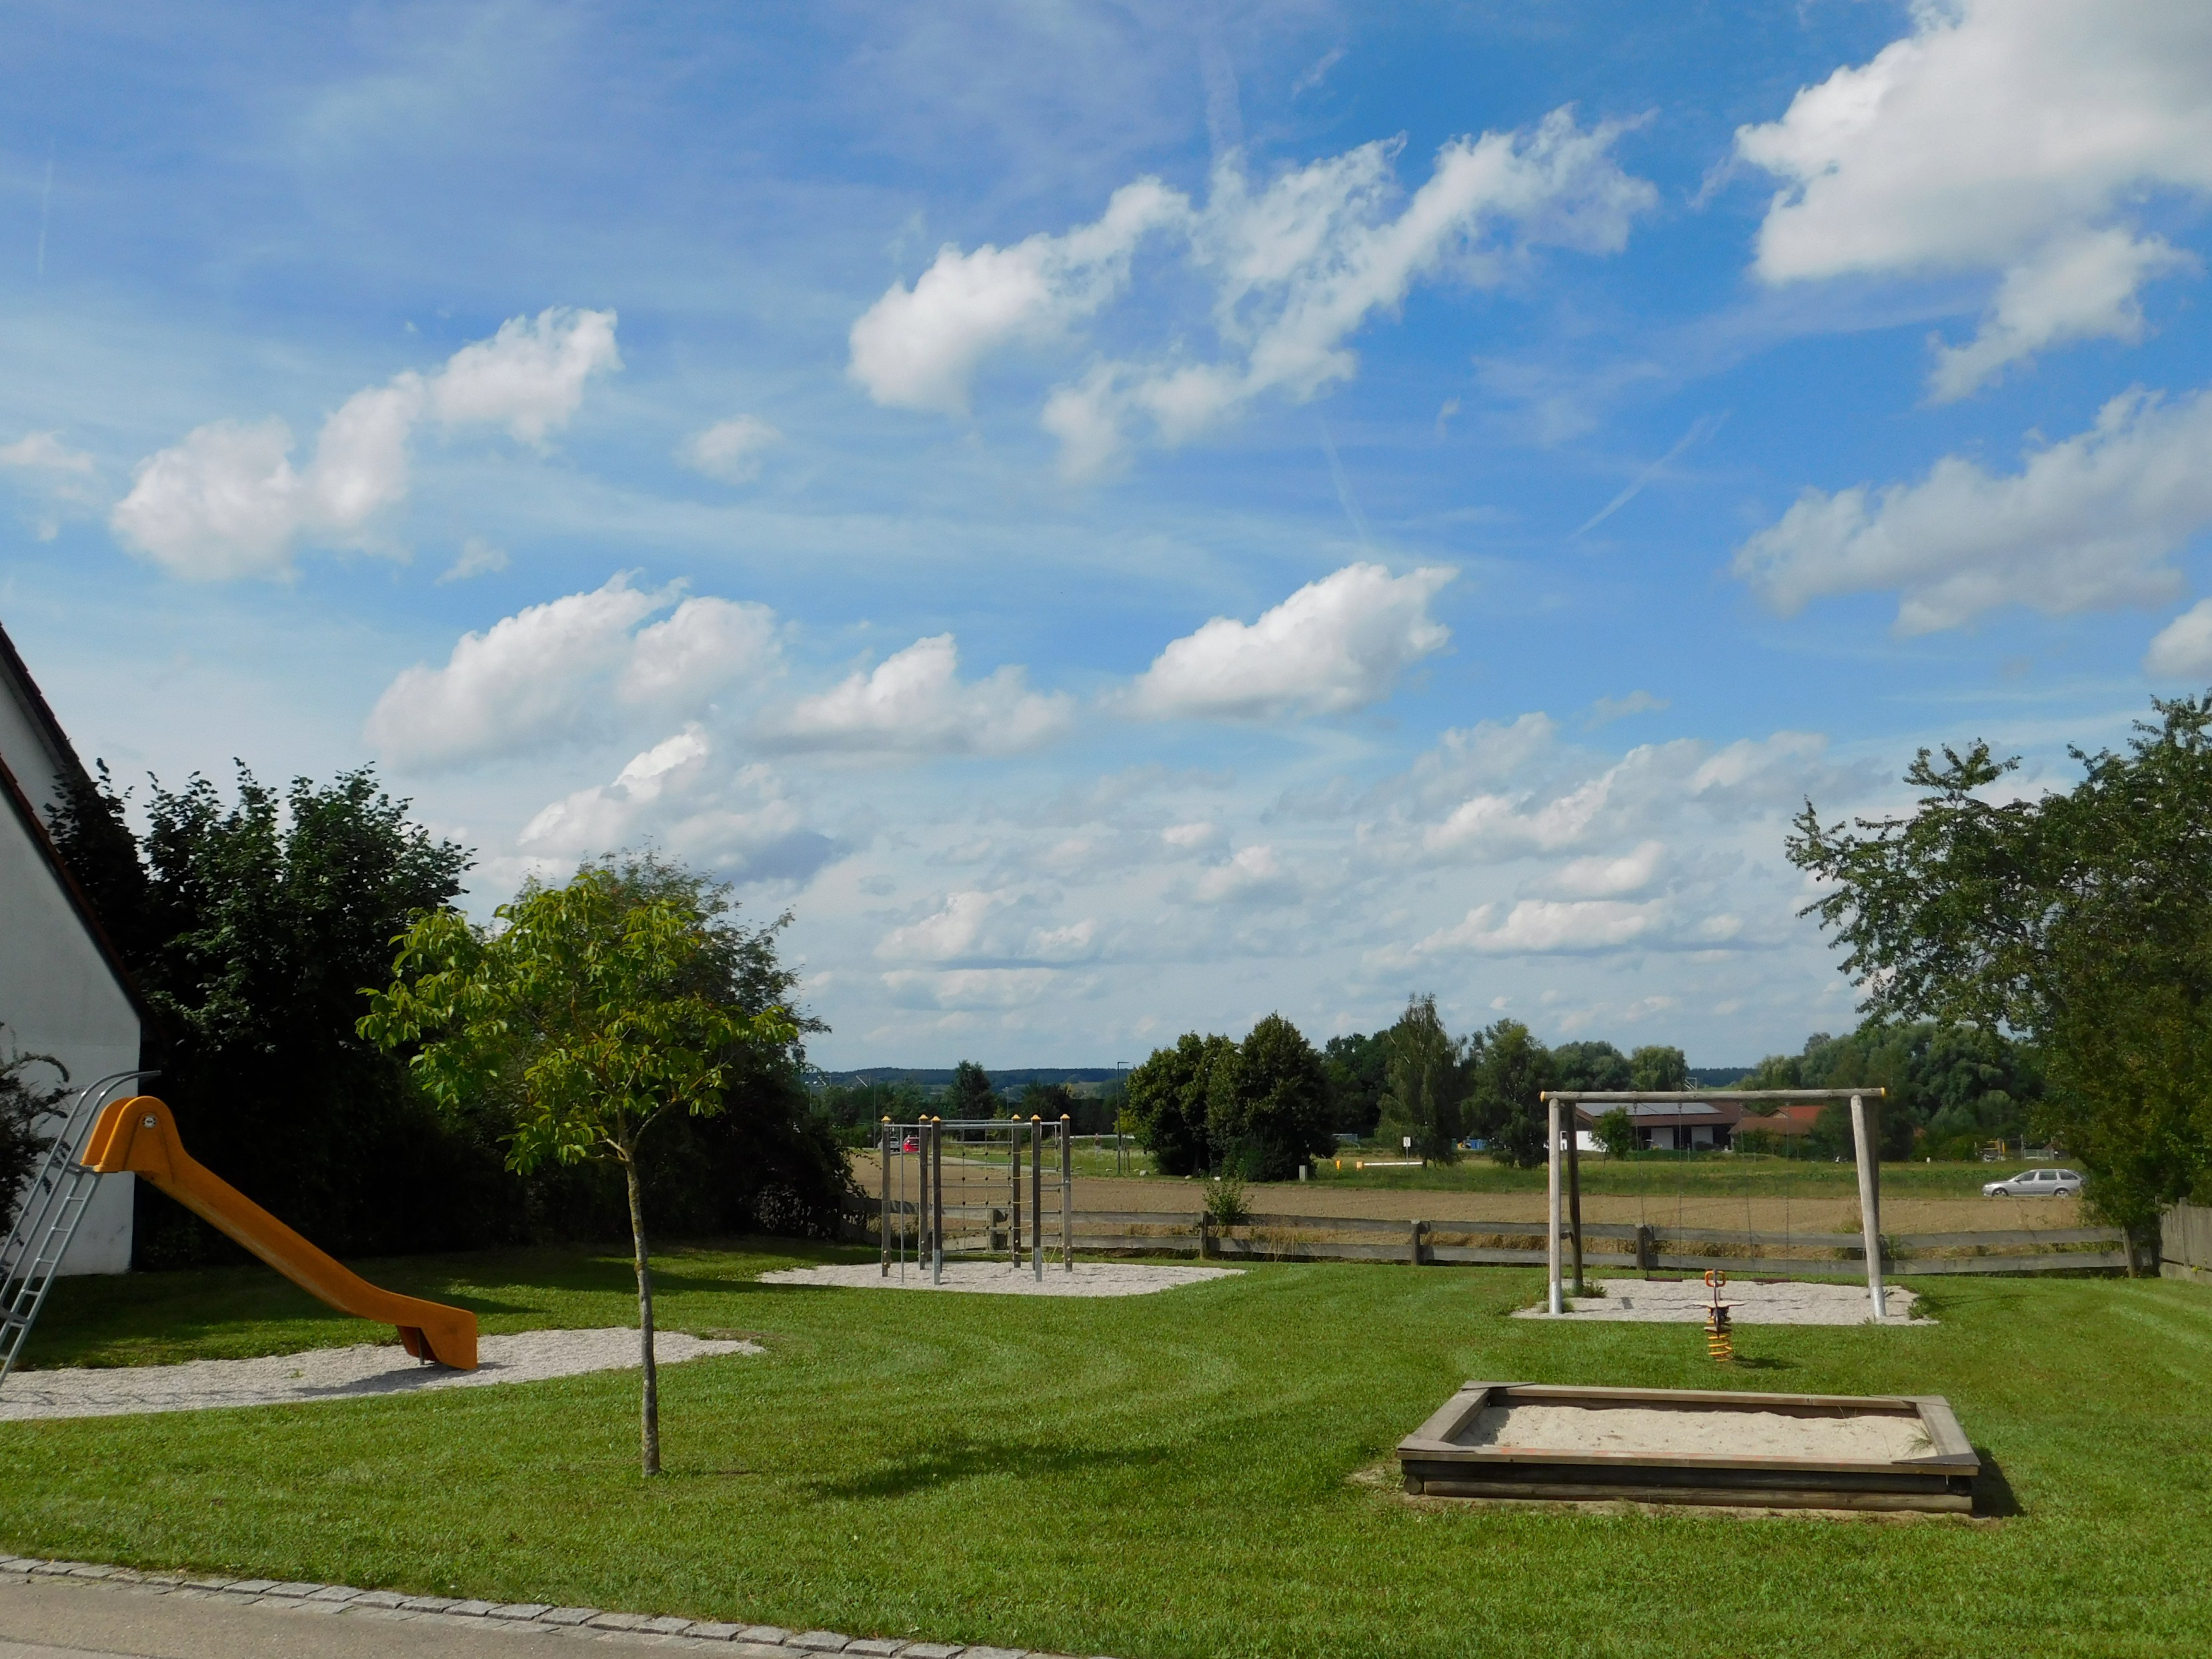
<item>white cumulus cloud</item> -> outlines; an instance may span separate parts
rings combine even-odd
[[[1039,234],[1006,249],[986,244],[966,254],[948,244],[911,289],[896,283],[854,323],[849,334],[850,374],[879,404],[951,413],[964,412],[975,370],[985,355],[1006,344],[1049,337],[1103,304],[1126,284],[1132,255],[1148,232],[1188,216],[1188,198],[1150,178],[1115,191],[1100,220],[1059,235]]]
[[[1656,901],[1638,903],[1615,900],[1565,901],[1528,899],[1516,902],[1509,909],[1496,902],[1476,906],[1458,925],[1430,934],[1413,947],[1417,957],[1459,951],[1498,955],[1517,954],[1546,955],[1604,951],[1646,942],[1660,931],[1663,920],[1662,908]]]
[[[1595,855],[1572,860],[1559,868],[1551,883],[1559,890],[1578,898],[1609,898],[1635,894],[1652,885],[1668,854],[1664,842],[1647,839],[1626,854],[1615,856]]]
[[[955,638],[948,633],[919,641],[868,671],[857,672],[825,693],[799,701],[772,726],[775,739],[787,748],[898,753],[917,752],[1008,754],[1033,749],[1063,733],[1071,721],[1073,698],[1030,690],[1022,668],[1004,665],[982,680],[961,682]]]
[[[131,490],[111,514],[110,525],[121,541],[178,577],[211,580],[288,575],[295,550],[303,543],[374,550],[391,545],[377,534],[378,517],[405,498],[410,486],[409,441],[416,424],[429,412],[448,424],[495,423],[533,444],[575,411],[589,374],[621,366],[614,348],[614,313],[548,310],[535,319],[511,319],[493,339],[465,347],[428,379],[411,371],[353,395],[325,420],[307,465],[295,467],[293,429],[283,420],[209,422],[138,464]]]
[[[1869,274],[1995,270],[2003,276],[1978,336],[1965,347],[1942,349],[1930,383],[1937,398],[1960,397],[2010,364],[2048,345],[2097,336],[2135,339],[2142,327],[2136,295],[2147,279],[2188,263],[2133,219],[2144,195],[2160,187],[2202,195],[2212,188],[2212,11],[2197,0],[1956,0],[1914,5],[1912,31],[1871,59],[1800,91],[1781,119],[1738,131],[1737,155],[1784,180],[1759,230],[1755,270],[1770,283]]]
[[[781,665],[781,645],[775,611],[762,605],[702,596],[684,599],[670,617],[639,629],[617,684],[617,694],[627,702],[695,702],[740,679],[763,679]]]
[[[734,880],[805,880],[836,851],[832,839],[811,828],[773,769],[758,763],[732,769],[719,758],[711,736],[695,724],[634,757],[611,784],[579,790],[543,809],[523,829],[517,845],[532,859],[564,864],[647,841]]]
[[[623,367],[616,342],[616,313],[556,307],[542,312],[536,319],[514,318],[502,324],[493,338],[461,348],[429,384],[432,405],[440,420],[453,424],[476,422],[501,425],[520,441],[540,444],[550,431],[566,423],[580,405],[588,377]]]
[[[1739,548],[1733,568],[1779,611],[1791,615],[1816,598],[1853,592],[1898,590],[1897,630],[1912,635],[1956,626],[1987,611],[2017,603],[2054,615],[2170,602],[2182,585],[2170,556],[2212,518],[2212,397],[2202,392],[2173,404],[2132,392],[2107,403],[2091,429],[2029,454],[2019,472],[1994,476],[1973,459],[1944,457],[1919,483],[1807,491],[1783,518]]]
[[[679,459],[697,471],[728,483],[748,483],[759,474],[763,453],[783,438],[776,427],[754,416],[743,415],[715,423],[689,438],[678,452]]]
[[[672,595],[637,590],[620,574],[599,589],[526,608],[483,631],[463,634],[442,668],[419,664],[402,672],[382,694],[366,723],[365,736],[388,759],[403,764],[434,765],[512,751],[592,726],[606,683],[629,665],[635,625],[670,604]]]
[[[2181,614],[2154,636],[2144,659],[2144,672],[2160,679],[2212,680],[2212,599],[2204,599]]]
[[[434,766],[521,751],[568,737],[599,733],[611,703],[632,707],[695,706],[732,683],[763,681],[781,671],[781,648],[775,617],[766,606],[708,597],[677,599],[678,588],[641,591],[619,573],[599,589],[526,608],[482,632],[464,634],[442,667],[419,664],[401,672],[382,695],[367,721],[366,736],[387,759],[404,765]],[[659,622],[639,625],[674,605],[672,613]]]
[[[1454,575],[1449,569],[1426,567],[1396,578],[1379,564],[1357,563],[1301,588],[1249,624],[1220,617],[1168,645],[1126,695],[1126,707],[1152,719],[1202,717],[1252,719],[1343,713],[1370,706],[1391,694],[1401,672],[1448,642],[1449,631],[1427,614],[1427,603]]]
[[[1357,370],[1349,339],[1375,315],[1398,307],[1418,282],[1447,279],[1495,287],[1544,246],[1611,252],[1624,245],[1632,220],[1656,203],[1653,187],[1624,172],[1609,153],[1623,129],[1610,123],[1584,129],[1563,108],[1528,130],[1452,139],[1438,150],[1429,179],[1403,200],[1395,178],[1396,143],[1370,143],[1255,185],[1234,150],[1217,164],[1203,208],[1148,178],[1118,191],[1101,220],[1061,236],[1039,234],[1011,247],[945,248],[911,289],[896,284],[853,326],[851,373],[880,404],[963,412],[977,366],[994,350],[1062,336],[1129,287],[1131,255],[1151,232],[1174,231],[1184,269],[1214,289],[1208,324],[1217,350],[1194,356],[1162,342],[1159,356],[1100,363],[1048,393],[1040,420],[1062,443],[1064,468],[1078,475],[1106,466],[1124,447],[1131,419],[1148,420],[1159,441],[1176,445],[1270,392],[1303,401]]]

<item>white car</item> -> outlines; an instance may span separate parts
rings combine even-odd
[[[2064,1168],[2041,1168],[2023,1172],[2008,1179],[1983,1184],[1982,1192],[1984,1196],[2011,1196],[2079,1197],[2084,1178],[2077,1172]]]

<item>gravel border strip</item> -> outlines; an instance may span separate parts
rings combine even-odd
[[[142,1571],[121,1566],[0,1554],[0,1576],[63,1577],[102,1582],[195,1599],[218,1597],[249,1605],[274,1605],[302,1613],[407,1620],[428,1619],[456,1626],[491,1625],[604,1641],[642,1640],[653,1645],[694,1647],[759,1659],[806,1659],[832,1654],[866,1659],[1065,1659],[1070,1656],[1037,1650],[888,1638],[857,1638],[826,1630],[796,1632],[776,1627],[533,1603],[504,1604],[471,1599],[409,1595],[339,1585]]]

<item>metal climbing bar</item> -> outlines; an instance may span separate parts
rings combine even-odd
[[[158,1074],[148,1069],[112,1073],[80,1090],[52,1139],[43,1163],[23,1192],[15,1222],[0,1249],[0,1382],[4,1382],[31,1332],[100,1176],[81,1162],[86,1139],[100,1111],[118,1087],[131,1079]]]
[[[1041,1280],[1047,1255],[1055,1249],[1063,1269],[1073,1271],[1074,1160],[1072,1121],[1065,1116],[1052,1124],[1035,1116],[1024,1119],[921,1119],[905,1124],[886,1117],[878,1123],[879,1272],[888,1278],[895,1260],[903,1272],[903,1246],[909,1213],[915,1231],[915,1261],[941,1284],[945,1262],[994,1258],[1010,1270],[1025,1270]],[[903,1199],[909,1160],[920,1186],[917,1203],[908,1207]],[[1058,1212],[1058,1238],[1054,1238],[1047,1216]]]

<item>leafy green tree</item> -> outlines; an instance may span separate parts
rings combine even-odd
[[[141,837],[103,766],[95,784],[73,788],[51,818],[55,838],[155,1012],[158,1085],[192,1154],[287,1222],[338,1253],[453,1249],[521,1235],[528,1225],[523,1198],[501,1176],[497,1149],[462,1127],[441,1124],[409,1086],[402,1063],[357,1035],[364,986],[384,981],[393,938],[416,914],[443,906],[457,894],[468,854],[410,821],[408,801],[386,797],[369,769],[344,773],[326,787],[301,778],[280,793],[240,767],[233,800],[197,775],[177,791],[150,784]],[[146,1183],[139,1182],[136,1255],[142,1267],[236,1259],[234,1248]]]
[[[987,1119],[1006,1116],[1006,1111],[987,1072],[977,1063],[964,1060],[957,1063],[945,1098],[944,1116],[962,1119]]]
[[[1594,1135],[1610,1156],[1625,1157],[1639,1150],[1639,1141],[1632,1115],[1625,1106],[1615,1105],[1599,1116],[1594,1126]]]
[[[1389,1057],[1387,1032],[1343,1035],[1328,1039],[1322,1050],[1324,1072],[1329,1082],[1334,1132],[1364,1137],[1375,1133],[1381,1114]]]
[[[1488,1028],[1470,1043],[1472,1077],[1468,1099],[1470,1121],[1487,1137],[1489,1152],[1495,1160],[1516,1167],[1532,1167],[1547,1160],[1547,1111],[1540,1098],[1542,1091],[1553,1086],[1551,1054],[1522,1023],[1505,1018]]]
[[[613,1158],[625,1176],[638,1291],[641,1365],[641,1459],[646,1474],[658,1474],[660,1462],[652,1281],[639,1164],[641,1136],[666,1115],[713,1115],[721,1111],[731,1072],[725,1056],[752,1048],[780,1051],[796,1038],[796,1025],[781,1007],[750,1015],[715,996],[714,921],[678,896],[635,891],[612,868],[586,866],[564,887],[529,886],[495,914],[501,927],[481,931],[449,909],[421,916],[401,939],[388,989],[373,995],[361,1034],[388,1048],[413,1048],[412,1075],[445,1112],[501,1119],[510,1167],[525,1172],[543,1163]]]
[[[1686,1091],[1689,1087],[1686,1057],[1680,1048],[1659,1046],[1638,1047],[1628,1058],[1631,1089],[1663,1093]]]
[[[1057,1122],[1064,1115],[1073,1120],[1076,1102],[1073,1092],[1066,1084],[1031,1081],[1024,1085],[1019,1102],[1018,1115],[1024,1119],[1035,1116],[1049,1124]]]
[[[1410,1138],[1419,1156],[1442,1162],[1455,1161],[1463,1133],[1462,1102],[1466,1091],[1462,1047],[1449,1035],[1437,1010],[1433,994],[1410,998],[1405,1012],[1386,1034],[1386,1079],[1380,1122],[1384,1132],[1395,1143]]]
[[[1273,1181],[1291,1178],[1299,1162],[1333,1146],[1331,1104],[1321,1058],[1295,1025],[1276,1013],[1259,1021],[1241,1043],[1235,1045],[1209,1079],[1206,1120],[1209,1142],[1225,1166],[1253,1180]]]
[[[41,1054],[11,1054],[0,1062],[0,1238],[4,1237],[13,1224],[24,1187],[49,1150],[52,1138],[41,1133],[42,1121],[69,1097],[69,1074],[58,1060]],[[55,1079],[50,1083],[29,1075],[33,1065],[52,1070]]]
[[[1232,1061],[1236,1047],[1226,1036],[1186,1033],[1173,1047],[1158,1049],[1129,1073],[1124,1093],[1124,1111],[1139,1144],[1150,1152],[1160,1174],[1180,1176],[1198,1173],[1209,1167],[1211,1151],[1207,1133],[1207,1108],[1215,1074]]]
[[[1632,1087],[1630,1060],[1609,1042],[1585,1041],[1563,1044],[1552,1048],[1556,1089],[1582,1091],[1624,1091]]]
[[[2073,752],[2085,775],[2070,791],[2005,799],[2000,787],[2018,761],[1996,759],[1986,744],[1918,754],[1906,777],[1923,793],[1910,816],[1826,825],[1808,802],[1788,847],[1791,859],[1830,889],[1811,908],[1833,932],[1875,1015],[2024,1032],[2035,1040],[2048,1092],[2035,1117],[2090,1174],[2087,1196],[2094,1212],[2142,1236],[2167,1202],[2212,1190],[2212,696],[2154,702],[2157,714],[2122,751]]]

